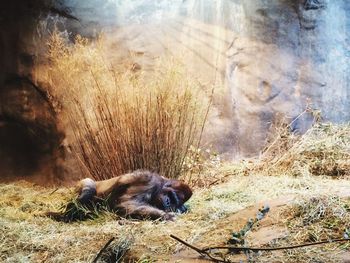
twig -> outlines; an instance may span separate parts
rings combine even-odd
[[[179,238],[171,234],[170,237],[189,247],[197,252],[201,254],[203,253],[202,250],[194,246]]]
[[[57,188],[53,190],[49,195],[51,195],[55,193],[55,192],[59,190],[59,188]]]
[[[209,187],[215,184],[221,180],[221,178],[219,179],[217,179],[210,183],[208,186]]]
[[[109,240],[103,247],[99,252],[95,258],[92,262],[92,263],[96,263],[99,258],[102,254],[107,248],[111,243],[113,240],[114,242],[115,237],[110,238]]]
[[[288,246],[274,247],[271,248],[267,247],[263,247],[259,248],[255,247],[244,247],[226,246],[222,246],[210,247],[202,249],[200,250],[203,251],[209,251],[215,249],[228,249],[228,250],[237,252],[242,251],[251,251],[255,252],[260,251],[270,251],[285,250],[298,248],[317,245],[330,243],[345,242],[350,241],[350,239],[336,239],[334,240],[328,240],[316,242],[306,243]]]
[[[230,262],[224,259],[220,259],[213,257],[210,253],[211,250],[218,249],[218,250],[222,249],[226,249],[230,251],[231,252],[236,251],[234,252],[253,251],[255,252],[260,251],[271,251],[282,250],[293,249],[302,247],[313,246],[322,244],[333,243],[342,242],[346,242],[350,241],[350,239],[339,239],[322,241],[309,243],[300,244],[296,245],[286,246],[270,248],[266,247],[259,248],[255,247],[248,247],[226,246],[222,246],[210,247],[202,249],[199,248],[192,245],[173,235],[169,235],[171,237],[179,242],[192,249],[199,253],[199,254],[203,256],[207,256],[207,257],[215,262],[221,262],[225,263]]]
[[[214,257],[210,255],[210,253],[194,246],[179,238],[171,234],[170,237],[174,239],[188,247],[194,250],[200,254],[202,256],[207,256],[207,257],[215,262],[218,262],[227,263],[227,261],[222,259],[214,258]]]

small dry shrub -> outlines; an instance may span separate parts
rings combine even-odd
[[[350,226],[350,217],[349,213],[350,209],[349,204],[349,200],[342,200],[341,198],[334,196],[321,196],[302,201],[294,205],[289,212],[288,221],[289,228],[293,232],[292,236],[300,242],[313,241],[341,238],[347,233]]]
[[[266,141],[266,145],[262,151],[261,159],[272,162],[278,158],[282,156],[297,142],[300,137],[301,136],[291,133],[290,126],[283,117],[276,117],[271,126],[271,128]]]
[[[133,238],[130,234],[130,236],[123,237],[118,240],[111,243],[107,248],[101,255],[101,256],[97,262],[102,263],[106,263],[125,262],[133,262],[137,261],[130,258],[128,258],[127,254],[129,250],[133,243]]]
[[[137,169],[149,169],[171,178],[178,178],[183,168],[184,161],[191,145],[199,145],[199,139],[206,118],[209,101],[198,84],[193,81],[186,74],[178,61],[173,58],[160,59],[154,71],[133,73],[132,70],[117,71],[108,58],[108,52],[104,49],[103,38],[93,44],[84,39],[78,37],[73,45],[68,45],[60,35],[55,32],[49,44],[51,66],[50,75],[51,85],[55,94],[62,100],[76,139],[73,145],[84,171],[97,180],[105,179]]]
[[[343,199],[336,196],[319,196],[300,201],[290,207],[286,208],[282,215],[285,224],[288,229],[289,234],[281,239],[276,239],[269,244],[273,246],[288,246],[296,244],[300,244],[335,239],[341,239],[348,235],[350,225],[349,206],[349,200]],[[349,247],[349,243],[332,243],[316,246],[285,250],[279,253],[275,252],[271,253],[264,253],[264,256],[253,256],[257,260],[251,262],[307,262],[311,263],[318,262],[343,262],[343,255],[346,255]]]
[[[305,175],[349,176],[350,167],[350,136],[350,124],[315,123],[304,135],[295,135],[290,132],[288,125],[281,125],[274,141],[266,147],[262,155],[258,169],[272,175],[287,174],[295,176],[304,174]]]
[[[340,197],[326,197],[322,197],[312,198],[308,200],[300,202],[293,208],[294,212],[294,216],[295,216],[301,219],[302,225],[310,225],[317,222],[327,219],[331,217],[343,218],[345,219],[349,210],[348,205],[341,201]]]
[[[221,169],[223,163],[218,153],[208,148],[204,150],[198,147],[191,146],[186,157],[184,161],[183,168],[182,179],[186,181],[190,186],[195,187],[208,187],[221,181],[222,178],[223,177],[213,173]]]

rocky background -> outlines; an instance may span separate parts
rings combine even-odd
[[[156,58],[167,53],[181,57],[191,74],[207,88],[215,87],[214,105],[204,137],[204,146],[212,146],[227,159],[258,155],[265,143],[270,129],[277,116],[284,116],[292,122],[291,129],[296,132],[303,132],[312,124],[313,117],[310,112],[302,114],[306,109],[320,110],[324,121],[345,122],[350,120],[350,32],[350,2],[346,0],[333,1],[327,0],[176,0],[172,1],[162,0],[155,1],[137,0],[130,1],[112,0],[104,1],[98,0],[24,1],[15,0],[1,3],[0,14],[0,176],[5,179],[44,171],[49,175],[47,180],[60,181],[64,170],[67,152],[65,148],[65,128],[49,99],[45,83],[41,82],[36,69],[46,64],[45,54],[47,38],[55,27],[66,34],[72,41],[78,33],[93,40],[101,31],[105,36],[113,59],[129,63],[145,70],[151,70]]]

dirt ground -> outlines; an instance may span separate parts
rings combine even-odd
[[[91,262],[98,252],[111,237],[116,237],[116,242],[112,247],[116,247],[127,240],[130,244],[127,254],[131,259],[124,262],[206,262],[198,254],[173,240],[168,235],[173,234],[198,247],[204,247],[225,244],[234,231],[239,231],[246,223],[249,218],[253,218],[261,205],[269,204],[270,212],[246,235],[246,245],[255,246],[269,246],[300,243],[310,241],[303,236],[303,232],[322,231],[316,220],[312,231],[308,227],[290,223],[298,220],[297,213],[291,212],[301,202],[309,203],[321,199],[332,200],[337,197],[347,204],[350,193],[350,180],[344,179],[315,178],[311,177],[307,178],[276,177],[257,175],[233,176],[224,183],[205,189],[197,189],[189,203],[190,213],[178,216],[176,222],[129,221],[108,213],[101,214],[96,220],[67,224],[57,222],[42,216],[43,212],[56,210],[72,196],[71,189],[66,188],[54,189],[47,189],[24,182],[12,184],[4,184],[0,186],[2,194],[0,200],[1,259],[5,262]],[[298,249],[298,262],[346,262],[350,257],[345,246],[335,245]],[[296,262],[296,257],[285,252],[251,254],[247,259],[246,255],[235,256],[231,262],[248,262]],[[339,214],[343,221],[330,230],[329,238],[342,237],[338,234],[345,229],[348,218]],[[303,237],[293,236],[297,234]]]
[[[208,262],[195,252],[171,238],[172,234],[199,248],[227,245],[233,234],[241,231],[249,219],[254,218],[262,205],[270,206],[270,211],[241,238],[245,246],[268,247],[286,246],[326,240],[340,239],[350,235],[350,158],[350,125],[336,126],[326,125],[317,126],[299,138],[289,138],[280,133],[259,159],[233,162],[208,162],[198,175],[184,178],[193,186],[194,193],[188,203],[189,212],[178,216],[174,222],[127,220],[109,212],[98,212],[95,219],[81,222],[67,223],[57,222],[44,216],[45,212],[58,210],[74,197],[73,188],[62,187],[56,188],[49,188],[22,181],[0,185],[0,262],[92,262],[100,250],[111,238],[115,238],[97,262],[116,262],[116,258],[123,256],[119,262]],[[281,251],[252,253],[238,255],[214,254],[230,262],[350,262],[350,242],[344,242]]]

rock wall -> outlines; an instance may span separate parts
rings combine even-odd
[[[231,156],[245,156],[256,155],[264,145],[271,124],[277,116],[285,116],[292,124],[291,129],[296,132],[304,132],[314,120],[310,110],[320,110],[324,121],[342,122],[350,120],[349,56],[350,2],[345,0],[334,1],[326,0],[267,0],[263,1],[247,0],[215,0],[159,1],[154,2],[138,0],[131,2],[116,1],[119,17],[117,21],[119,28],[118,32],[113,33],[114,39],[118,39],[118,35],[134,35],[135,38],[120,38],[128,51],[142,51],[143,58],[149,65],[151,59],[144,58],[167,51],[173,54],[185,54],[184,59],[193,76],[205,83],[222,87],[217,89],[214,108],[204,140],[216,146],[219,151],[227,153]],[[307,108],[309,112],[303,113]]]
[[[349,59],[350,54],[349,41],[350,18],[349,14],[350,2],[346,1],[307,0],[299,1],[252,1],[248,0],[237,4],[242,6],[244,15],[240,22],[243,26],[229,49],[227,74],[234,104],[234,118],[240,152],[244,154],[253,154],[262,147],[270,124],[277,112],[287,116],[291,120],[295,120],[291,128],[295,131],[304,132],[313,119],[309,113],[297,118],[308,106],[321,111],[322,116],[325,121],[341,122],[350,120],[350,91],[349,72],[350,68]]]
[[[126,1],[110,0],[106,1],[92,0],[81,1],[75,0],[47,1],[35,0],[27,2],[14,1],[1,4],[0,15],[0,155],[15,162],[15,157],[5,142],[22,140],[23,160],[34,153],[33,162],[40,159],[47,160],[46,156],[56,156],[64,136],[59,127],[59,121],[46,97],[45,90],[34,69],[45,64],[45,38],[54,26],[63,31],[73,40],[76,33],[93,38],[103,31],[113,60],[126,62],[146,70],[151,70],[156,58],[164,54],[170,54],[181,58],[194,78],[204,85],[209,95],[211,87],[215,87],[214,104],[204,136],[204,146],[210,145],[228,158],[257,155],[263,146],[272,123],[280,113],[292,122],[291,130],[304,133],[314,118],[309,112],[302,114],[307,108],[320,110],[325,121],[341,122],[350,121],[350,36],[350,2],[346,0],[266,0],[262,1],[248,0],[166,0],[150,1],[142,0]],[[57,162],[55,157],[50,162]],[[14,142],[16,148],[21,147]]]
[[[64,151],[61,146],[65,133],[60,129],[57,114],[44,87],[33,77],[33,68],[45,59],[45,41],[38,29],[43,15],[50,13],[50,1],[35,0],[25,2],[15,0],[0,4],[0,136],[0,180],[4,181],[22,178],[31,178],[42,184],[47,184],[62,181],[63,175],[59,161],[64,158]]]
[[[314,119],[310,112],[302,113],[307,109],[320,110],[324,121],[345,122],[350,120],[350,101],[349,62],[350,2],[345,0],[336,1],[320,0],[268,0],[264,1],[246,0],[219,0],[215,1],[203,0],[189,0],[175,3],[172,10],[168,7],[153,13],[162,19],[158,26],[162,28],[162,33],[156,33],[157,38],[165,42],[172,52],[180,51],[186,53],[186,63],[196,76],[205,82],[225,87],[217,93],[214,112],[210,119],[206,139],[216,145],[219,151],[228,153],[232,156],[247,156],[256,155],[263,147],[271,124],[277,116],[284,116],[293,123],[291,129],[297,132],[305,132]],[[139,6],[149,10],[154,10],[147,1],[138,1]],[[138,17],[133,23],[145,24],[135,13],[131,17]],[[146,46],[147,40],[142,42]]]

